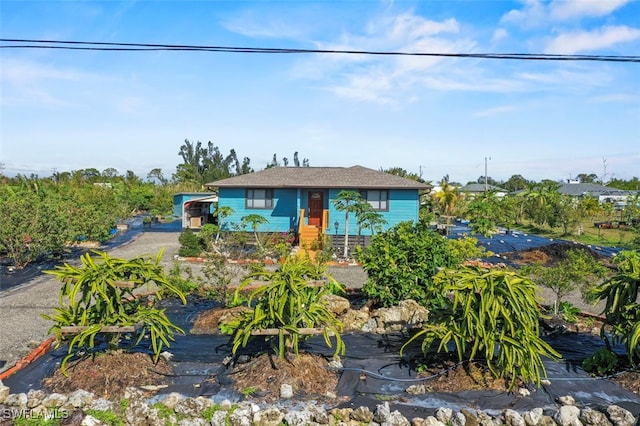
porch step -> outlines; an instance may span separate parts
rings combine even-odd
[[[320,241],[320,229],[315,227],[305,226],[300,230],[299,237],[299,242],[301,249],[307,248],[310,249],[313,245],[317,245]]]

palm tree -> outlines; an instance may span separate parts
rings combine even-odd
[[[263,248],[257,234],[257,230],[260,225],[269,223],[268,219],[261,215],[257,214],[249,214],[241,218],[241,225],[243,228],[248,224],[251,226],[256,242],[261,251]]]
[[[448,178],[443,178],[440,183],[441,190],[433,194],[433,196],[440,208],[442,213],[447,216],[453,216],[457,212],[457,208],[463,199],[465,197],[460,193],[459,188],[449,183]]]
[[[348,237],[349,215],[350,212],[357,213],[359,209],[359,204],[362,200],[360,193],[356,191],[341,190],[333,201],[334,206],[336,210],[345,212],[345,231],[344,248],[343,257],[348,258]]]
[[[383,225],[387,224],[387,222],[381,214],[372,209],[368,203],[363,203],[371,208],[365,210],[358,213],[357,218],[359,229],[359,234],[362,229],[370,229],[373,236],[377,232],[381,231]]]

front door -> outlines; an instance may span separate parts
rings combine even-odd
[[[323,201],[323,193],[320,191],[309,192],[308,199],[309,212],[308,213],[308,225],[313,226],[322,227]]]

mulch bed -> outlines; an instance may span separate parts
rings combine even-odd
[[[74,361],[67,364],[68,376],[65,376],[58,368],[52,377],[44,379],[43,386],[47,391],[59,393],[70,393],[76,390],[81,389],[94,393],[96,396],[111,400],[122,398],[127,387],[156,386],[165,383],[166,375],[173,374],[173,369],[170,363],[161,357],[156,364],[150,355],[141,353],[129,353],[118,351],[109,353],[96,355],[93,359],[89,358]]]

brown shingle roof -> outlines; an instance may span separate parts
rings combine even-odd
[[[346,167],[275,167],[252,173],[233,177],[212,182],[204,186],[211,187],[295,188],[372,188],[405,189],[427,189],[431,186],[416,181],[360,166]]]

